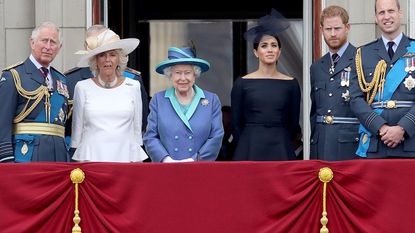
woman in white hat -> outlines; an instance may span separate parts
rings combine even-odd
[[[142,121],[142,112],[140,88],[140,82],[122,76],[128,61],[128,54],[135,50],[139,43],[137,38],[121,39],[111,30],[107,29],[95,37],[87,38],[88,47],[92,49],[79,60],[78,67],[90,66],[95,76],[77,83],[75,87],[72,129],[71,147],[75,149],[73,159],[79,161],[126,162],[138,162],[144,160],[148,157],[141,147],[142,143],[141,125]]]
[[[196,58],[192,49],[172,47],[168,49],[168,60],[164,61],[157,65],[156,72],[162,74],[171,79],[173,86],[163,91],[156,93],[150,101],[150,113],[148,117],[148,121],[147,130],[144,136],[144,143],[146,150],[153,162],[173,162],[214,161],[219,153],[224,132],[222,124],[221,104],[217,95],[213,93],[203,90],[195,85],[195,81],[201,74],[209,69],[210,65],[207,61]]]

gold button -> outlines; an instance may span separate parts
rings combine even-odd
[[[325,123],[328,124],[333,124],[333,117],[331,116],[325,116],[324,119]]]
[[[387,108],[396,108],[396,101],[394,100],[389,100],[388,102],[387,100],[386,107]]]

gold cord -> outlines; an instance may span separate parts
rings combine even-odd
[[[79,216],[79,210],[78,206],[79,196],[78,189],[79,184],[83,182],[85,178],[85,173],[79,168],[77,168],[72,170],[70,176],[72,183],[74,183],[75,187],[75,208],[74,213],[75,215],[73,219],[74,225],[74,226],[72,229],[72,233],[81,233],[81,228],[79,225],[81,219]]]
[[[383,59],[381,60],[377,63],[373,77],[373,79],[368,84],[364,76],[362,63],[361,56],[361,48],[357,48],[356,59],[356,71],[357,73],[359,86],[362,91],[362,92],[366,93],[366,100],[369,104],[373,103],[375,96],[379,91],[380,99],[383,97],[383,93],[386,74],[387,65],[386,63]]]
[[[43,98],[44,96],[45,98],[45,102],[46,116],[49,123],[50,117],[50,96],[48,88],[45,86],[41,86],[35,90],[33,91],[28,91],[26,90],[22,87],[20,77],[18,73],[15,69],[9,69],[12,74],[16,88],[19,94],[23,97],[27,99],[27,101],[22,111],[14,118],[13,123],[18,123],[20,122],[27,117],[40,102]],[[28,106],[31,100],[34,100],[33,104],[28,108]]]
[[[333,177],[333,173],[331,169],[327,167],[323,167],[325,168],[321,168],[319,172],[319,178],[322,183],[323,181],[323,207],[322,218],[320,219],[321,225],[322,223],[322,228],[320,229],[320,233],[329,233],[329,231],[327,227],[328,220],[327,215],[326,201],[327,195],[327,183],[331,181]]]

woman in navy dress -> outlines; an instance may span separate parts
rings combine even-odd
[[[250,29],[245,35],[246,39],[253,42],[254,54],[259,60],[259,66],[257,70],[242,77],[237,79],[234,84],[231,95],[232,113],[232,123],[233,135],[237,145],[233,158],[235,160],[267,161],[280,160],[292,160],[296,159],[293,146],[293,141],[297,136],[299,129],[299,123],[301,92],[298,81],[294,78],[286,75],[278,71],[277,67],[277,63],[281,53],[281,43],[277,35],[280,32],[288,28],[289,24],[279,13],[273,10],[270,15],[265,16],[260,19],[258,26]]]

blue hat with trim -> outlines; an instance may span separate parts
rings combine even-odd
[[[206,72],[210,67],[210,63],[202,59],[196,58],[194,53],[192,49],[190,48],[184,48],[170,47],[168,50],[168,60],[166,60],[160,63],[156,66],[156,72],[160,74],[164,74],[163,70],[168,67],[181,64],[186,64],[195,65],[199,67],[200,67],[202,72]]]

